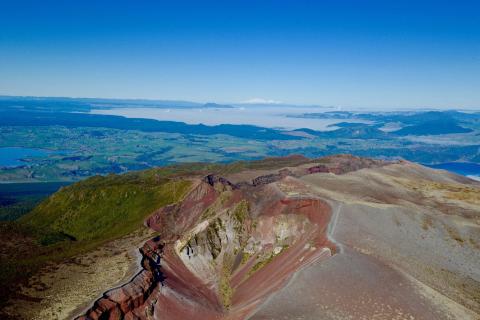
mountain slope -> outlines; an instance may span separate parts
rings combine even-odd
[[[0,314],[4,317],[2,310],[7,300],[13,296],[24,295],[17,292],[19,285],[25,284],[31,276],[63,261],[77,257],[84,253],[104,247],[106,243],[116,239],[138,233],[143,227],[143,220],[156,209],[179,200],[189,188],[191,181],[173,178],[169,169],[157,169],[143,172],[134,172],[123,175],[112,175],[104,177],[94,177],[63,188],[44,201],[31,212],[15,222],[4,222],[0,224],[2,245],[0,252],[0,272],[3,285],[0,291]]]
[[[219,165],[199,164],[166,168],[84,181],[92,189],[88,193],[81,184],[73,185],[71,190],[62,190],[39,207],[23,222],[25,226],[44,228],[53,223],[52,229],[80,239],[59,243],[94,242],[111,231],[88,231],[87,223],[74,212],[90,215],[101,219],[102,213],[90,213],[97,208],[91,202],[115,208],[115,201],[99,196],[103,190],[119,200],[129,189],[148,194],[140,197],[144,210],[129,220],[121,214],[107,223],[117,235],[134,229],[141,230],[141,215],[152,233],[123,241],[131,246],[122,245],[119,238],[109,247],[118,249],[107,254],[94,253],[80,261],[89,261],[88,266],[103,266],[97,270],[80,265],[61,264],[60,270],[43,270],[42,284],[49,279],[68,285],[58,296],[58,285],[26,292],[32,297],[46,297],[39,303],[30,303],[28,307],[44,318],[68,318],[79,314],[81,319],[294,319],[478,319],[480,312],[480,225],[480,184],[470,179],[403,161],[390,162],[341,155],[315,159],[292,157]],[[116,265],[134,266],[133,271],[125,272],[116,282],[102,271]],[[162,197],[155,205],[147,206],[151,188],[162,190],[171,198]],[[27,315],[21,300],[15,300],[8,312]],[[125,261],[122,257],[134,245],[140,247],[138,258]],[[182,194],[172,196],[173,183],[185,183]],[[114,224],[136,220],[136,228],[118,228]],[[52,212],[61,212],[68,218],[62,221],[49,217]],[[81,277],[67,270],[86,270]],[[87,291],[104,293],[99,299]],[[73,292],[81,292],[81,299],[74,299]],[[77,289],[88,284],[89,290]],[[50,222],[42,222],[42,215]],[[64,208],[57,211],[47,208]]]
[[[117,237],[133,231],[141,226],[146,215],[158,208],[178,200],[185,192],[191,184],[186,180],[171,180],[159,177],[151,177],[147,179],[140,179],[132,174],[123,176],[113,176],[104,178],[96,177],[78,183],[73,186],[64,187],[39,205],[29,214],[21,218],[20,221],[35,228],[50,229],[70,236],[76,240],[108,239]]]

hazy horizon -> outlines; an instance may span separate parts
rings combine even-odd
[[[326,105],[319,103],[306,104],[298,103],[288,103],[281,101],[272,102],[272,100],[264,99],[256,102],[250,101],[241,101],[237,102],[231,101],[226,101],[204,100],[202,101],[177,98],[168,99],[164,98],[151,98],[135,97],[125,98],[101,96],[94,97],[90,96],[59,96],[49,95],[45,96],[37,95],[12,95],[0,93],[0,98],[21,98],[44,99],[76,99],[124,101],[137,101],[170,103],[187,103],[198,104],[199,108],[206,104],[212,103],[222,105],[228,105],[242,107],[266,107],[271,108],[275,107],[282,108],[286,107],[313,108],[323,109],[326,111],[384,111],[388,112],[405,111],[433,111],[437,110],[442,111],[450,110],[461,111],[480,111],[480,105],[464,106],[461,107],[457,106],[422,106],[418,105],[404,106],[387,105],[377,106],[356,106],[334,105]],[[253,98],[249,100],[262,99],[263,98]],[[175,108],[174,105],[168,108]]]

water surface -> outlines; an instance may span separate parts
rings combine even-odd
[[[53,151],[43,149],[39,149],[18,147],[0,147],[0,167],[15,167],[20,166],[26,164],[22,159],[34,158],[47,157]]]
[[[443,163],[432,165],[426,165],[429,167],[436,169],[441,169],[449,171],[458,174],[463,175],[476,180],[480,180],[480,164],[468,162],[451,162],[447,163]]]

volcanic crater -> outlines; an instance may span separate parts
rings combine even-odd
[[[263,166],[218,174],[199,174],[179,177],[190,181],[188,192],[176,203],[159,208],[146,219],[145,225],[157,235],[139,248],[142,257],[140,270],[128,283],[108,291],[77,319],[253,319],[257,320],[276,319],[478,319],[480,288],[478,261],[479,227],[478,192],[480,184],[466,178],[433,170],[405,161],[390,162],[341,155],[316,159],[286,159],[296,164],[272,168]]]
[[[148,227],[158,232],[159,236],[147,241],[140,250],[142,254],[142,269],[129,283],[106,292],[80,319],[118,319],[157,318],[180,319],[194,318],[201,319],[245,319],[272,294],[285,285],[294,273],[313,262],[330,257],[338,250],[328,238],[327,229],[331,216],[331,209],[327,202],[314,196],[300,195],[285,190],[285,185],[299,183],[294,177],[294,173],[283,171],[279,173],[256,178],[250,183],[233,183],[222,177],[211,175],[193,180],[192,188],[181,202],[162,208],[145,220]]]

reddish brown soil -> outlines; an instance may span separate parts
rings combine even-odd
[[[248,181],[240,181],[235,185],[223,178],[211,175],[195,182],[192,189],[182,202],[162,208],[147,219],[146,225],[159,232],[160,236],[147,242],[141,250],[143,256],[142,269],[130,282],[121,287],[106,292],[81,319],[243,319],[253,314],[261,304],[275,292],[284,287],[294,273],[315,262],[329,257],[336,252],[336,247],[328,240],[327,229],[331,216],[330,205],[314,196],[286,194],[278,188],[277,183],[297,190],[302,188],[299,181],[291,178],[319,172],[339,174],[367,167],[382,166],[386,163],[347,156],[340,156],[314,164],[271,172]],[[263,249],[241,263],[237,262],[230,274],[229,286],[231,291],[231,302],[225,307],[219,287],[192,271],[177,253],[175,243],[203,221],[206,209],[214,205],[216,211],[229,210],[239,204],[241,200],[246,200],[250,209],[244,223],[254,239],[264,242]],[[274,255],[272,230],[285,221],[292,224],[285,227],[296,229],[295,238]],[[257,268],[259,256],[269,253],[271,257]],[[259,226],[252,229],[253,220],[259,222]],[[223,194],[229,194],[225,199],[221,198]]]
[[[82,319],[92,319],[147,318],[158,314],[158,318],[179,319],[193,318],[210,319],[242,319],[250,314],[275,291],[284,286],[293,273],[314,261],[331,256],[334,247],[327,239],[326,231],[330,216],[330,207],[320,199],[301,199],[289,198],[275,190],[265,191],[272,188],[268,185],[262,185],[237,188],[223,181],[219,180],[213,182],[208,178],[198,183],[180,204],[163,208],[151,216],[146,222],[148,226],[160,232],[161,237],[148,241],[141,250],[144,257],[142,263],[144,269],[129,283],[120,288],[111,290],[98,300]],[[262,227],[255,231],[261,240],[263,232],[270,233],[278,215],[302,215],[309,221],[309,225],[296,241],[267,264],[252,274],[251,270],[255,263],[255,256],[251,257],[246,263],[235,269],[231,276],[230,284],[234,293],[231,299],[231,305],[227,311],[221,302],[217,291],[209,284],[188,269],[173,248],[174,241],[200,221],[202,213],[217,200],[221,193],[228,189],[232,195],[225,205],[237,203],[242,199],[250,199],[258,214],[256,219],[263,219]],[[274,196],[268,199],[260,196],[270,192]]]
[[[331,250],[334,246],[327,240],[326,230],[330,216],[330,209],[326,203],[317,199],[282,199],[268,207],[264,212],[264,216],[277,216],[283,214],[293,214],[306,216],[313,224],[313,228],[302,234],[296,242],[272,260],[272,262],[256,272],[244,281],[243,279],[245,275],[251,268],[253,264],[247,264],[235,272],[232,277],[232,285],[235,289],[232,302],[234,303],[230,313],[230,319],[242,319],[254,310],[260,304],[274,292],[283,287],[291,276],[297,271],[315,261],[321,258],[326,258],[331,256]]]
[[[341,319],[399,319],[403,320],[416,319],[444,319],[444,314],[430,306],[428,300],[422,296],[405,276],[373,257],[349,250],[320,265],[316,264],[298,273],[287,289],[276,295],[255,314],[251,319],[260,320],[287,319],[283,317],[288,311],[288,319],[324,319],[328,320]],[[303,299],[291,299],[295,296],[301,296]],[[316,285],[310,284],[314,281]]]

